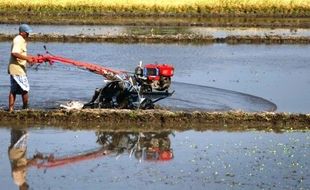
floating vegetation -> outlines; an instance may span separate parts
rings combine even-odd
[[[169,0],[107,0],[103,1],[99,0],[77,0],[73,1],[69,0],[57,0],[53,1],[47,0],[34,0],[30,1],[22,0],[17,0],[13,1],[9,0],[2,0],[0,3],[0,9],[2,14],[9,14],[13,15],[17,14],[42,15],[77,15],[81,16],[90,15],[104,15],[108,14],[123,15],[133,15],[146,16],[155,15],[178,16],[203,16],[207,15],[222,16],[265,16],[288,17],[305,17],[310,16],[310,0],[220,0],[216,1],[210,0],[183,0],[179,1]]]

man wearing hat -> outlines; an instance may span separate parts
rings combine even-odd
[[[9,110],[10,112],[14,111],[14,107],[16,96],[16,94],[21,94],[23,103],[23,109],[27,109],[28,107],[28,99],[29,85],[27,77],[26,68],[27,62],[31,64],[32,62],[33,64],[33,57],[29,55],[27,55],[27,43],[26,41],[29,35],[32,31],[31,27],[29,25],[25,24],[21,24],[19,27],[19,33],[13,40],[13,41],[11,49],[11,54],[10,61],[8,67],[8,72],[10,75],[11,87],[9,95]]]

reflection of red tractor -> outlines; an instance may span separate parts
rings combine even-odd
[[[47,52],[46,54],[33,57],[33,61],[39,63],[47,62],[50,63],[58,62],[79,67],[101,75],[107,79],[108,81],[104,87],[96,89],[93,97],[91,101],[84,105],[84,108],[126,108],[133,109],[137,108],[146,109],[154,107],[154,103],[171,95],[174,93],[168,91],[171,84],[171,78],[174,74],[174,67],[167,64],[148,64],[142,67],[142,63],[136,68],[134,74],[124,71],[113,70],[99,65],[74,60],[58,56],[52,55]]]
[[[31,164],[32,165],[37,167],[38,168],[53,168],[75,163],[80,162],[86,160],[96,159],[97,158],[109,155],[109,152],[103,149],[99,149],[94,151],[83,153],[78,154],[80,155],[74,155],[63,157],[58,157],[60,158],[54,157],[54,155],[53,154],[47,155],[42,155],[44,154],[38,152],[33,156],[33,160]]]
[[[169,136],[168,138],[168,133],[147,133],[141,141],[142,144],[143,142],[144,148],[144,152],[143,150],[144,155],[142,155],[146,161],[168,161],[172,159],[173,159],[173,152],[171,148],[171,142]]]
[[[172,159],[173,158],[173,154],[172,151],[168,150],[161,150],[158,148],[152,148],[154,149],[149,149],[145,156],[145,159],[149,161],[157,161],[155,160],[162,161],[167,161]]]
[[[154,161],[169,161],[174,157],[169,136],[170,132],[146,132],[142,133],[120,132],[98,132],[96,134],[98,138],[97,142],[103,146],[106,150],[120,154],[126,152],[131,155],[133,154],[135,158],[139,160]]]
[[[129,154],[130,158],[133,154],[135,158],[139,160],[152,161],[168,161],[173,159],[174,157],[169,136],[170,132],[163,132],[159,133],[151,132],[142,133],[130,132],[96,132],[97,140],[101,147],[95,150],[82,152],[77,155],[70,155],[62,157],[56,157],[52,154],[44,154],[37,152],[33,157],[29,166],[35,166],[38,168],[51,168],[58,167],[79,162],[86,160],[96,159],[97,158],[107,156],[118,156],[121,154]]]
[[[172,153],[171,149],[167,150],[161,150],[160,148],[156,147],[157,148],[154,147],[150,148],[146,151],[144,156],[145,160],[150,161],[168,161],[172,159],[173,159],[173,151]]]

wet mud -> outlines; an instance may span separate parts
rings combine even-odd
[[[200,130],[224,130],[233,131],[254,129],[255,130],[277,131],[294,130],[308,130],[310,126],[310,114],[294,114],[282,113],[264,112],[258,113],[236,112],[201,112],[197,111],[193,112],[173,111],[159,109],[151,110],[126,110],[104,109],[85,109],[77,111],[55,110],[51,111],[35,110],[18,111],[11,113],[4,111],[0,111],[1,125],[26,126],[34,124],[59,126],[63,128],[76,130],[77,129],[132,130],[161,130],[165,129],[178,130],[187,130],[191,129]]]
[[[47,42],[72,42],[76,43],[87,42],[102,42],[125,43],[166,43],[203,44],[219,43],[236,44],[310,44],[310,37],[306,36],[282,36],[278,35],[262,36],[231,36],[223,37],[203,36],[192,34],[165,35],[131,35],[127,34],[115,36],[95,35],[70,35],[48,34],[44,34],[40,35],[33,35],[30,41]],[[11,41],[15,35],[0,34],[0,41]]]
[[[186,16],[182,17],[164,17],[158,16],[154,17],[150,16],[146,17],[136,16],[119,16],[115,15],[109,16],[78,16],[74,15],[60,16],[61,15],[46,16],[28,15],[26,18],[25,15],[13,14],[6,14],[0,13],[0,24],[18,24],[22,21],[33,25],[34,24],[57,25],[61,24],[66,25],[114,25],[137,26],[192,26],[215,27],[270,27],[275,28],[279,27],[292,28],[310,28],[310,20],[308,17],[300,18],[290,18],[254,17],[190,17]]]
[[[173,95],[171,97],[161,100],[160,106],[167,108],[174,111],[197,111],[210,112],[215,111],[219,112],[230,111],[234,111],[241,110],[245,112],[273,112],[277,110],[277,105],[270,101],[261,97],[255,96],[248,94],[225,89],[223,89],[207,86],[199,85],[177,82],[173,82],[172,87],[174,91]]]

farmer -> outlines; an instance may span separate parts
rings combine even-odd
[[[25,24],[21,24],[19,27],[19,33],[13,40],[13,42],[11,48],[11,55],[8,67],[8,74],[10,74],[10,78],[11,86],[9,96],[9,110],[10,112],[14,111],[14,106],[16,98],[16,94],[21,94],[23,103],[23,109],[27,109],[28,107],[28,99],[29,85],[26,72],[26,68],[27,62],[31,64],[33,63],[33,59],[31,55],[27,55],[27,43],[26,41],[29,35],[32,31],[31,27],[29,25]]]

